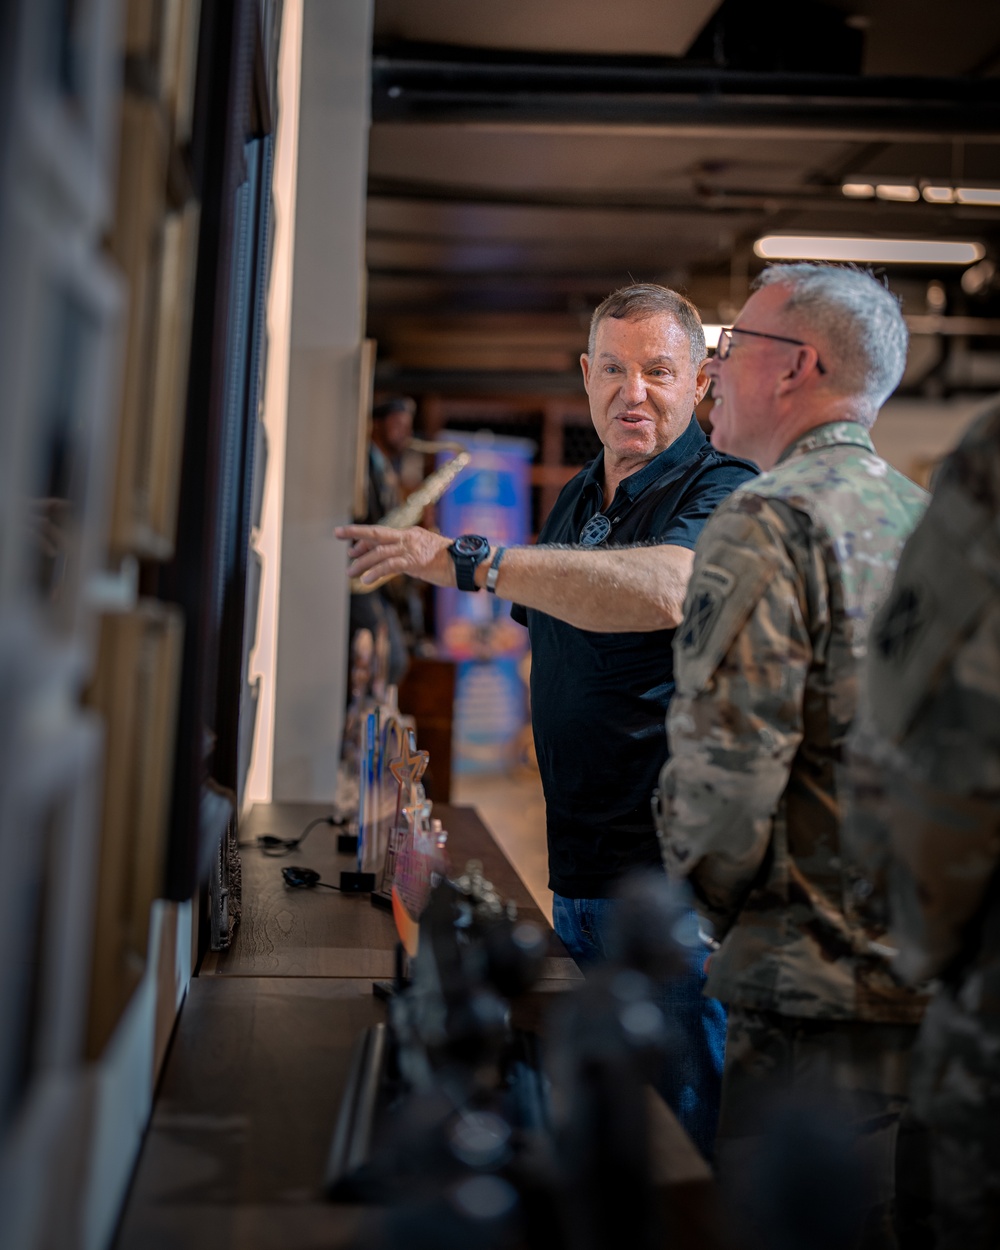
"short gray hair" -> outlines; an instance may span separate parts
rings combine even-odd
[[[592,359],[595,353],[596,333],[599,323],[608,318],[624,320],[641,320],[660,315],[672,316],[688,338],[691,362],[696,368],[702,364],[707,355],[705,336],[698,308],[685,297],[672,289],[656,284],[635,284],[617,290],[608,296],[594,312],[591,319],[588,343],[588,354]]]
[[[786,286],[791,290],[784,308],[806,326],[818,330],[827,347],[821,355],[831,383],[837,390],[863,400],[871,426],[884,402],[898,386],[905,369],[909,333],[896,296],[869,271],[850,265],[798,263],[768,266],[752,284],[753,291],[772,285]]]

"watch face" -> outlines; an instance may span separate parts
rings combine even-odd
[[[457,555],[474,557],[485,555],[489,549],[489,543],[487,539],[478,535],[463,535],[455,539],[453,546]]]

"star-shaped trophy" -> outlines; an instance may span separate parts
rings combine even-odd
[[[375,903],[387,907],[391,906],[391,892],[397,869],[397,860],[404,840],[411,839],[414,831],[419,825],[424,807],[429,807],[420,780],[429,764],[429,752],[416,750],[415,733],[411,728],[402,735],[400,755],[388,761],[388,771],[397,783],[395,814],[390,829],[386,853],[378,886],[372,897]]]
[[[400,757],[389,762],[389,771],[399,784],[396,816],[391,833],[380,887],[377,893],[390,901],[398,935],[410,957],[416,953],[419,931],[419,919],[431,887],[432,874],[440,868],[441,856],[432,835],[430,816],[431,805],[420,782],[429,762],[429,752],[416,750],[415,735],[410,731],[404,736]]]
[[[399,757],[389,762],[389,770],[405,792],[407,802],[412,798],[415,786],[419,783],[429,763],[429,752],[415,749],[415,735],[411,729],[403,736],[402,753]]]

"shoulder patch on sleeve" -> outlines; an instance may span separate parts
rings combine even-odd
[[[756,529],[757,542],[750,541],[752,522],[738,514],[730,514],[723,524],[714,523],[705,561],[696,565],[686,600],[684,617],[675,637],[675,675],[678,693],[693,694],[704,688],[777,571],[781,556],[770,544],[760,545],[761,530]]]
[[[716,565],[706,563],[701,570],[701,580],[717,586],[723,596],[728,595],[736,580],[734,575],[726,569]]]
[[[688,599],[684,620],[678,633],[678,645],[693,654],[700,653],[711,635],[716,620],[724,609],[725,601],[736,583],[736,576],[726,569],[714,564],[705,564],[699,570]]]

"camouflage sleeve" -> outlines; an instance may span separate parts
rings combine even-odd
[[[852,805],[857,814],[844,830],[859,841],[858,863],[869,860],[867,886],[872,898],[887,894],[890,942],[900,950],[895,969],[912,982],[939,975],[971,954],[967,947],[990,895],[1000,881],[1000,580],[1000,543],[996,525],[998,489],[995,417],[973,431],[944,464],[929,509],[903,549],[890,595],[873,623],[863,693],[865,715],[854,744]]]
[[[1000,861],[1000,605],[994,603],[985,611],[968,637],[959,640],[894,750],[885,751],[885,804],[891,850],[888,886],[894,943],[899,946],[898,972],[908,980],[918,981],[944,973],[956,960],[961,962],[973,952],[964,949],[992,890],[997,890]]]
[[[781,515],[768,502],[750,496],[738,504],[724,505],[709,522],[698,548],[683,621],[675,637],[676,691],[666,720],[671,756],[660,777],[663,808],[661,843],[668,872],[689,877],[701,908],[722,933],[731,925],[765,857],[772,834],[772,822],[802,735],[802,708],[811,648],[803,601],[803,578],[789,551],[787,529]]]

